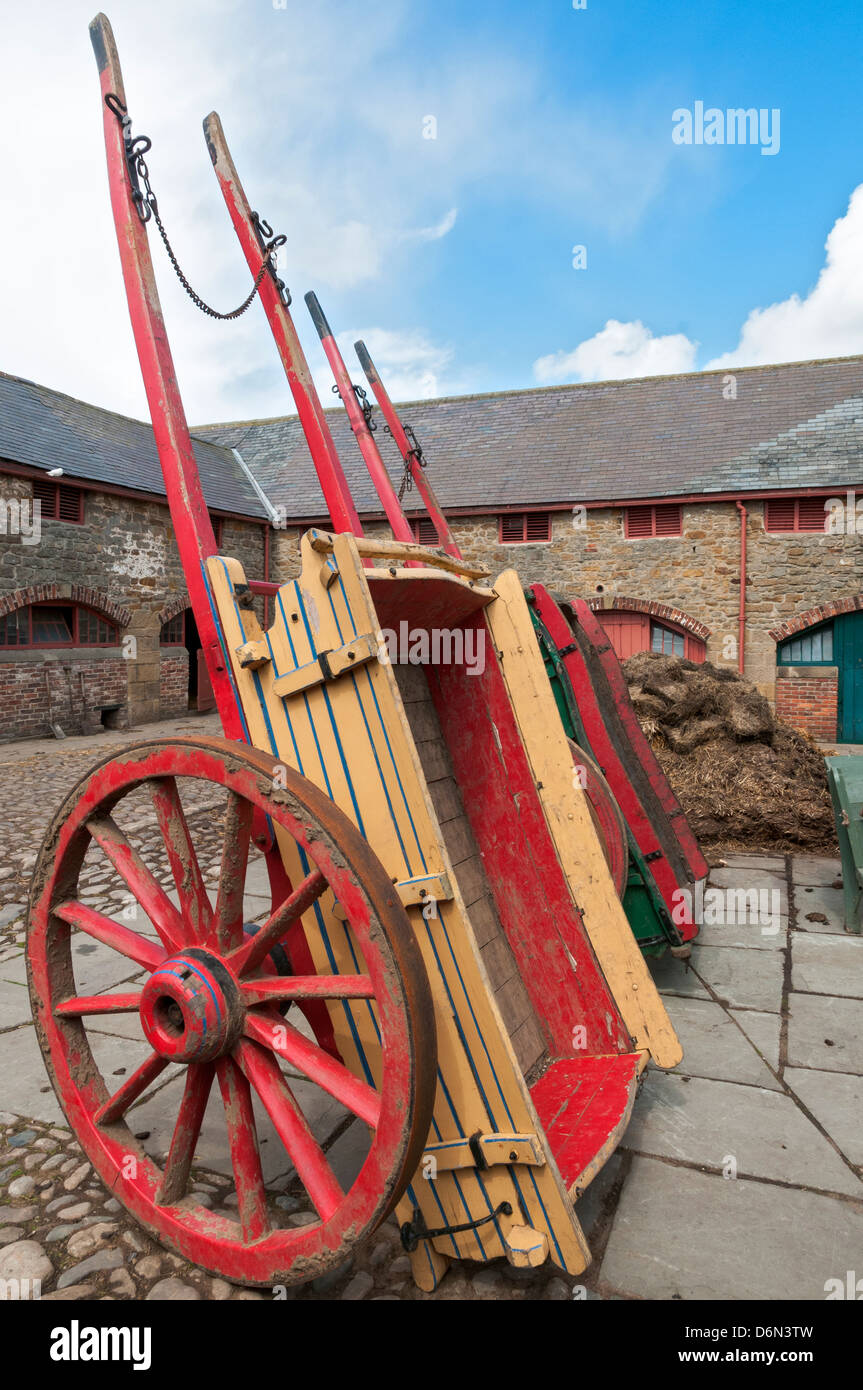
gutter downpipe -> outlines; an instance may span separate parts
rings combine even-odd
[[[747,509],[740,500],[736,500],[736,506],[740,514],[741,527],[740,534],[740,588],[738,634],[738,671],[742,676],[744,672],[744,657],[746,606],[746,562],[747,558],[746,547]]]

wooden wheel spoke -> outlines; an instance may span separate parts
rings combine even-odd
[[[218,948],[222,951],[229,951],[243,941],[243,907],[246,875],[254,810],[252,803],[233,793],[229,793],[226,810],[223,848],[216,905],[213,921],[213,928]]]
[[[126,957],[152,972],[167,958],[165,950],[156,943],[76,900],[71,900],[60,904],[54,910],[54,915],[107,945]]]
[[[171,778],[157,778],[150,784],[151,795],[180,902],[180,910],[186,922],[190,940],[203,943],[212,925],[213,910],[204,882],[175,779]]]
[[[168,1064],[168,1060],[153,1052],[136,1070],[112,1097],[96,1111],[94,1118],[97,1125],[108,1125],[120,1120],[129,1107],[146,1089]]]
[[[91,996],[76,996],[55,1006],[54,1011],[56,1015],[75,1017],[122,1013],[135,1013],[139,1010],[140,994],[107,994]]]
[[[212,1062],[197,1066],[189,1066],[186,1071],[185,1086],[162,1179],[156,1199],[157,1203],[163,1207],[180,1201],[186,1192],[189,1174],[215,1074],[215,1066]]]
[[[365,975],[296,975],[257,979],[249,982],[241,982],[241,993],[247,1006],[262,1003],[291,1000],[366,999],[374,997],[374,986],[370,977]]]
[[[172,953],[183,946],[186,933],[182,916],[125,835],[109,816],[95,816],[86,822],[86,828],[105,853],[153,925],[168,951]]]
[[[326,1221],[335,1213],[344,1198],[344,1193],[310,1127],[280,1070],[273,1054],[248,1041],[241,1041],[237,1050],[239,1063],[263,1104],[314,1206],[322,1220]]]
[[[266,1205],[266,1196],[257,1141],[256,1128],[249,1083],[232,1057],[224,1057],[215,1064],[225,1110],[233,1170],[244,1241],[249,1244],[267,1234],[270,1228]]]
[[[255,936],[231,953],[229,962],[237,975],[247,975],[257,968],[269,953],[287,934],[291,927],[327,888],[327,880],[317,868],[300,884],[270,917]]]
[[[306,1038],[296,1029],[277,1016],[273,1019],[251,1012],[246,1018],[244,1028],[246,1036],[263,1045],[289,1062],[307,1077],[373,1128],[378,1126],[380,1115],[380,1097],[372,1087],[358,1078],[342,1064]]]

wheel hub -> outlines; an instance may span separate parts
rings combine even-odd
[[[154,1051],[173,1062],[184,1063],[209,1061],[224,1055],[233,1048],[242,1031],[244,1012],[239,989],[234,978],[218,956],[201,948],[189,948],[168,959],[151,974],[141,993],[140,1012],[142,1028]]]

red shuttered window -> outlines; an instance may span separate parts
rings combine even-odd
[[[58,484],[50,480],[37,479],[33,484],[33,499],[40,502],[40,515],[42,519],[55,519],[78,524],[84,523],[83,507],[84,491],[79,488]]]
[[[532,512],[528,513],[510,513],[499,516],[499,543],[511,544],[546,542],[551,541],[551,515],[547,512]]]
[[[825,532],[829,515],[825,508],[825,496],[816,497],[786,498],[767,499],[764,504],[764,520],[765,530],[769,532]]]
[[[682,507],[678,504],[658,504],[649,506],[630,507],[625,509],[624,514],[625,537],[630,538],[663,537],[680,536],[682,532]]]
[[[416,542],[424,545],[435,546],[439,544],[436,530],[431,518],[424,517],[411,522],[414,536]]]

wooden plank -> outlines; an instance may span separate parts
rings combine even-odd
[[[707,877],[708,865],[672,788],[657,760],[636,716],[618,657],[614,650],[603,650],[605,633],[596,615],[584,600],[574,600],[572,607],[577,622],[596,649],[621,721],[632,746],[633,752],[641,764],[668,817],[671,830],[679,843],[692,879],[696,881]]]
[[[496,649],[503,654],[503,673],[552,836],[601,969],[637,1049],[648,1051],[659,1066],[674,1067],[682,1058],[682,1050],[655,985],[640,952],[614,888],[583,790],[574,784],[568,744],[543,665],[518,574],[510,569],[496,579],[497,602],[485,610]]]
[[[360,827],[392,878],[401,880],[425,873],[446,875],[453,888],[452,900],[438,904],[438,916],[425,918],[419,905],[406,908],[421,948],[434,995],[438,1032],[439,1084],[431,1139],[462,1139],[477,1131],[536,1133],[538,1121],[470,927],[469,919],[433,808],[392,668],[375,660],[335,681],[280,701],[273,692],[275,679],[373,626],[376,617],[355,543],[346,535],[335,540],[332,561],[336,579],[322,578],[320,556],[304,541],[300,579],[281,588],[274,604],[274,623],[264,635],[252,610],[239,609],[232,589],[246,580],[237,561],[214,559],[208,572],[253,744],[271,749],[322,787]],[[435,1238],[435,1256],[486,1259],[504,1254],[506,1230],[528,1210],[532,1226],[546,1234],[553,1260],[575,1274],[584,1268],[590,1254],[553,1158],[542,1169],[496,1168],[486,1174],[441,1174],[436,1183],[417,1178],[398,1207],[399,1219],[408,1220],[417,1205],[430,1228],[478,1219],[507,1200],[515,1214],[461,1235]],[[374,1009],[357,1000],[327,1004],[340,1052],[356,1075],[379,1066]],[[350,936],[328,893],[302,921],[316,968],[356,973]],[[266,636],[273,660],[258,671],[244,671],[236,658],[236,648]],[[292,880],[302,871],[293,845],[279,844]]]

